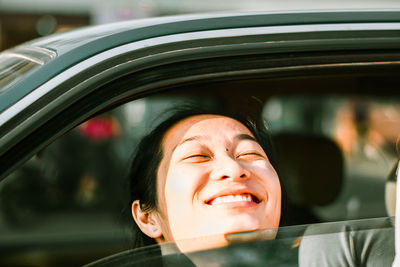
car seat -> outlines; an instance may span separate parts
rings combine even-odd
[[[277,169],[283,185],[286,189],[288,201],[287,209],[289,225],[317,223],[322,221],[311,211],[311,207],[317,205],[322,206],[332,203],[338,196],[342,187],[344,172],[344,159],[342,151],[336,143],[331,139],[327,137],[319,135],[303,134],[284,132],[273,136],[276,151]]]

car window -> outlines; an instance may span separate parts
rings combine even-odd
[[[246,92],[242,91],[243,81],[237,85],[219,83],[208,87],[203,85],[157,93],[152,96],[127,102],[89,118],[62,136],[39,152],[0,183],[0,231],[2,235],[0,242],[0,264],[35,262],[39,265],[53,265],[65,260],[64,251],[68,251],[70,264],[81,265],[132,247],[131,218],[130,211],[127,207],[127,176],[130,161],[139,140],[159,122],[168,108],[181,105],[196,105],[218,110],[247,112],[259,120],[266,120],[275,144],[280,174],[288,196],[290,220],[287,225],[298,225],[386,216],[384,189],[386,177],[395,159],[394,144],[397,134],[399,102],[396,98],[368,96],[362,98],[347,94],[335,94],[331,93],[307,95],[291,93],[282,94],[279,90],[266,91],[263,83],[257,81],[256,85],[250,83]]]

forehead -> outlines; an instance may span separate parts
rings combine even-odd
[[[204,115],[198,115],[187,118],[180,121],[171,127],[165,134],[163,140],[163,147],[170,146],[170,145],[174,146],[182,140],[182,139],[190,137],[199,135],[204,136],[214,136],[219,133],[225,133],[240,134],[244,133],[254,137],[254,136],[248,128],[240,122],[232,118],[224,116],[218,115],[210,115],[206,114]]]

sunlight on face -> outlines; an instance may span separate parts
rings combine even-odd
[[[241,123],[231,118],[213,115],[198,115],[186,119],[176,124],[167,131],[162,142],[163,157],[157,172],[158,178],[157,185],[160,216],[164,219],[163,234],[166,241],[188,240],[206,236],[214,236],[214,243],[211,247],[222,245],[227,241],[222,237],[228,233],[233,233],[278,227],[280,219],[281,203],[281,190],[278,177],[267,156],[250,131]]]

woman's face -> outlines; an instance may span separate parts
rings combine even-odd
[[[280,220],[281,202],[281,190],[278,177],[267,156],[250,131],[242,124],[232,118],[214,115],[198,115],[183,120],[176,124],[167,131],[162,142],[163,156],[157,172],[158,212],[160,217],[163,222],[161,226],[165,241],[174,241],[208,236],[270,228],[277,228]]]

